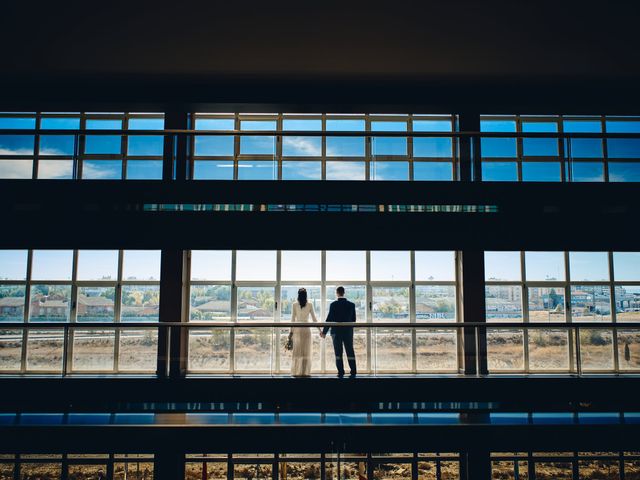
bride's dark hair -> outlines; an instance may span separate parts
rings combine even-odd
[[[298,295],[297,300],[301,308],[305,307],[307,303],[307,292],[305,288],[300,288],[298,291]]]

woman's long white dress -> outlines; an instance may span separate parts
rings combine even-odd
[[[292,328],[292,335],[293,343],[291,373],[294,376],[310,376],[312,360],[312,345],[311,328]],[[314,323],[318,323],[314,312],[313,305],[309,302],[302,308],[299,304],[296,300],[292,307],[291,323],[310,323],[310,316]]]

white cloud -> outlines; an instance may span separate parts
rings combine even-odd
[[[287,155],[296,156],[296,155],[303,156],[321,156],[321,143],[316,138],[298,137],[283,137],[283,153]]]
[[[0,160],[0,179],[30,179],[32,176],[32,160]]]
[[[15,155],[33,155],[34,153],[33,149],[23,148],[14,149],[2,147],[0,147],[0,155],[8,155],[6,156]]]

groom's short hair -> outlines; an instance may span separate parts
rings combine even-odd
[[[344,287],[340,286],[336,288],[336,293],[341,296],[344,296],[345,292],[345,291]]]

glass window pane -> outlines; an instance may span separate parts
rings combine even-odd
[[[410,266],[410,252],[406,251],[371,251],[371,281],[407,281],[411,279]]]
[[[121,142],[122,140],[120,136],[114,135],[87,135],[85,141],[85,146],[84,150],[85,154],[120,154],[122,146]]]
[[[127,169],[126,178],[130,180],[162,180],[162,160],[127,160]]]
[[[416,295],[416,321],[456,321],[456,293],[455,286],[451,285],[419,285],[415,287]]]
[[[372,161],[370,165],[371,170],[370,175],[371,180],[399,180],[404,181],[409,180],[409,166],[408,162],[388,161],[390,162],[378,161]]]
[[[234,136],[195,136],[194,153],[197,156],[228,156],[230,157],[234,155]]]
[[[481,119],[480,128],[481,132],[516,132],[516,124],[515,120],[503,119],[490,120],[486,119]]]
[[[75,153],[75,137],[71,135],[42,135],[40,138],[40,143],[39,154],[44,156],[49,155],[73,156]]]
[[[33,155],[34,151],[34,135],[0,135],[0,155]]]
[[[122,178],[122,160],[84,160],[82,164],[82,178],[85,179],[110,180],[118,180]]]
[[[326,161],[326,180],[365,180],[366,176],[365,169],[365,162],[352,162]]]
[[[481,148],[482,158],[515,158],[517,155],[517,140],[514,138],[481,138]]]
[[[326,251],[326,277],[327,281],[362,281],[366,279],[366,251]]]
[[[27,258],[28,250],[0,250],[0,280],[25,280],[27,271]]]
[[[429,158],[448,157],[452,157],[452,142],[451,138],[423,138],[417,137],[413,139],[413,151],[414,157],[425,157]]]
[[[640,252],[613,252],[614,274],[614,281],[640,281]]]
[[[372,292],[372,317],[374,322],[389,322],[394,321],[405,322],[409,321],[409,287],[373,287]]]
[[[231,320],[231,285],[192,285],[190,291],[190,321],[215,321],[213,320],[227,321]]]
[[[37,284],[31,286],[30,293],[29,321],[36,322],[62,322],[69,321],[71,290],[71,285],[55,285]]]
[[[607,133],[640,133],[640,121],[636,120],[616,120],[606,119],[606,129]]]
[[[122,287],[121,321],[124,322],[130,321],[135,322],[157,322],[159,319],[160,285],[137,285],[126,285]]]
[[[432,181],[449,181],[453,180],[453,167],[451,162],[416,162],[413,163],[414,169],[413,175],[415,180]]]
[[[229,250],[191,250],[191,280],[218,280],[231,281],[231,264],[232,252]]]
[[[282,136],[282,152],[283,156],[292,156],[301,157],[318,156],[322,155],[322,137],[289,136]],[[286,119],[283,122],[283,130],[296,131],[321,131],[322,127],[322,120]]]
[[[319,281],[321,277],[321,251],[285,251],[281,251],[281,279],[284,281],[302,281],[304,280]]]
[[[73,179],[73,160],[66,160],[60,159],[50,160],[40,159],[38,163],[38,179]]]
[[[240,321],[273,321],[275,312],[275,291],[274,287],[257,287],[237,287],[237,319]],[[266,331],[264,328],[259,331]]]
[[[640,321],[640,286],[626,285],[615,287],[615,298],[616,320],[619,322],[636,322]],[[640,338],[636,338],[640,332],[634,331],[633,343],[640,341]],[[640,353],[640,351],[636,350],[634,352]]]
[[[600,120],[563,120],[563,126],[564,132],[571,133],[600,133],[602,130],[602,124]]]
[[[33,174],[33,160],[29,159],[28,160],[18,159],[15,160],[11,159],[0,159],[0,179],[31,179]],[[2,154],[0,149],[0,155]]]
[[[485,251],[485,280],[490,281],[521,281],[521,273],[520,252]]]
[[[568,142],[566,150],[568,158],[603,158],[602,139],[586,138],[570,138]]]
[[[407,138],[387,137],[372,137],[372,155],[375,156],[386,155],[403,156],[407,155]],[[407,130],[407,122],[382,121],[373,121],[371,124],[371,131],[403,132]]]
[[[24,321],[25,292],[26,290],[24,285],[0,285],[0,322],[20,322]],[[0,369],[2,369],[1,359],[3,354],[0,352]]]
[[[536,252],[526,251],[525,256],[526,279],[529,281],[560,281],[565,280],[565,258],[563,252]]]
[[[71,280],[72,276],[73,250],[34,250],[32,254],[33,255],[32,264],[32,279],[37,280]]]
[[[455,281],[455,251],[415,251],[415,281]]]
[[[571,281],[594,281],[609,280],[608,260],[608,254],[605,252],[569,252],[570,276]]]
[[[640,182],[640,163],[620,162],[609,162],[608,166],[609,168],[609,182]]]
[[[523,138],[523,156],[559,156],[558,138]],[[558,132],[558,124],[554,122],[523,122],[522,127],[522,132]]]
[[[520,286],[501,285],[499,286],[494,285],[490,286],[486,286],[485,293],[486,309],[487,321],[496,322],[500,321],[511,322],[517,322],[522,321],[522,292]]]
[[[482,162],[482,181],[518,181],[517,163],[513,162]]]
[[[240,154],[275,155],[275,136],[242,136],[240,140]],[[243,120],[241,123],[241,130],[246,131],[261,131],[276,130],[276,121],[249,121]]]
[[[522,162],[522,180],[525,181],[548,182],[557,182],[561,181],[561,168],[559,162]]]
[[[322,171],[321,166],[321,162],[299,161],[301,162],[293,161],[282,161],[282,180],[321,180]]]
[[[269,251],[256,250],[252,251],[244,250],[239,250],[236,254],[236,280],[241,281],[274,281],[276,278],[276,251],[271,250]]]
[[[80,128],[80,119],[77,117],[62,117],[58,118],[54,117],[43,117],[40,124],[40,128],[45,129],[61,129],[76,130]]]
[[[107,130],[118,130],[122,129],[122,121],[117,119],[90,119],[86,121],[86,129]]]
[[[115,287],[90,287],[82,286],[78,288],[77,307],[77,321],[100,322],[114,322]]]
[[[160,130],[164,129],[164,118],[130,118],[128,121],[128,129],[133,130]]]
[[[188,358],[188,367],[189,371],[218,371],[229,372],[231,363],[230,360],[230,352],[231,340],[230,329],[217,328],[215,329],[207,328],[209,329],[190,329],[189,333]]]
[[[118,250],[78,250],[78,265],[77,280],[116,280],[118,275]]]
[[[196,118],[195,123],[195,130],[235,130],[235,120],[232,118]]]
[[[193,176],[194,180],[233,180],[234,174],[234,164],[233,160],[217,161],[200,161],[196,160],[194,163],[194,171]]]
[[[63,346],[64,342],[63,335],[63,330],[54,330],[49,329],[37,331],[33,330],[28,332],[27,341],[27,371],[53,371],[58,372],[62,370],[63,354]],[[31,472],[36,475],[37,470]],[[58,473],[57,478],[60,478]]]
[[[366,310],[367,312],[366,287],[363,285],[347,285],[342,287],[345,288],[345,298],[354,303],[356,307],[356,322],[363,322],[367,321]],[[333,284],[326,284],[326,296],[325,315],[328,313],[331,303],[337,299],[337,295],[336,290],[339,285]],[[316,312],[320,312],[319,308]],[[357,351],[355,355],[359,355]]]
[[[160,281],[160,250],[125,250],[123,253],[123,280],[149,280]]]
[[[600,162],[571,162],[567,164],[570,172],[569,178],[575,182],[600,182],[604,181],[604,173],[603,164]]]
[[[528,290],[529,297],[528,301],[529,311],[529,322],[564,322],[565,318],[565,302],[564,287],[530,287]]]
[[[128,155],[135,156],[163,156],[164,141],[164,137],[160,136],[152,136],[148,135],[144,136],[136,136],[130,135],[128,138]]]
[[[115,330],[83,330],[77,329],[73,335],[73,348],[72,369],[76,371],[106,371],[113,370],[114,366],[115,342]]]
[[[609,286],[605,285],[571,285],[571,292],[572,321],[611,321],[611,294]]]
[[[0,129],[35,129],[35,117],[0,117]]]
[[[277,162],[273,161],[238,161],[238,180],[273,180],[277,179]]]
[[[640,139],[631,139],[611,138],[607,140],[607,150],[608,158],[633,158],[635,159],[640,158]]]
[[[365,153],[365,141],[364,137],[336,137],[326,136],[326,155],[329,157],[364,157]],[[365,120],[326,120],[326,131],[365,131]]]

